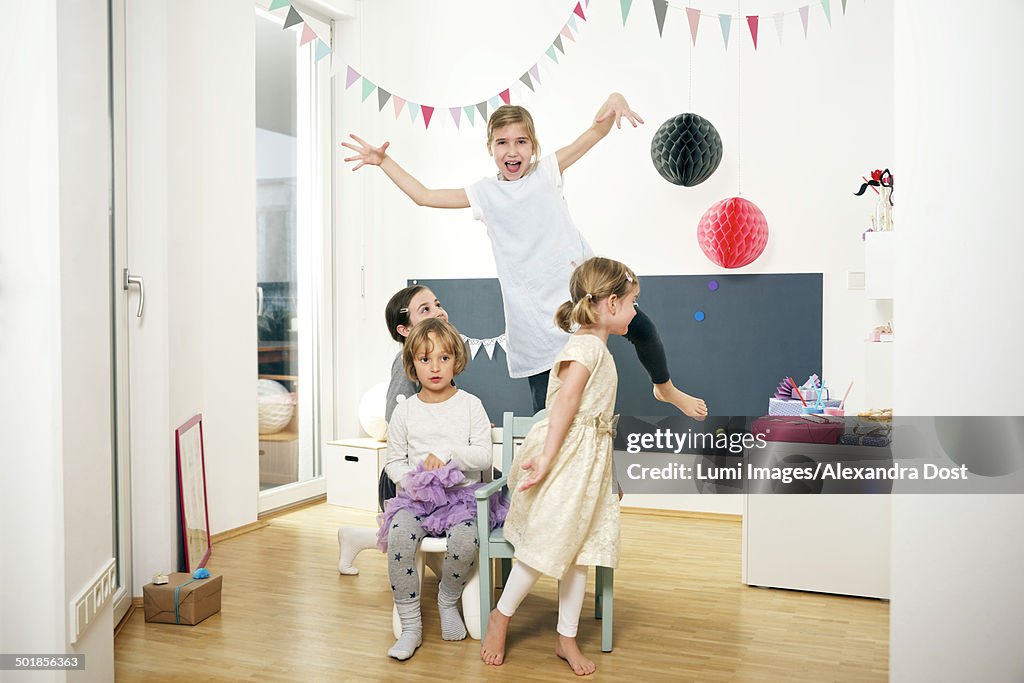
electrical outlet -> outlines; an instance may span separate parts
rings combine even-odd
[[[75,643],[88,626],[94,621],[99,612],[111,598],[117,585],[117,567],[115,558],[111,558],[86,586],[82,589],[70,603],[70,643]]]

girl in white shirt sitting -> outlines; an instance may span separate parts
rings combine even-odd
[[[420,383],[421,390],[396,406],[389,423],[386,473],[398,487],[398,494],[386,503],[378,536],[378,546],[387,553],[388,570],[394,602],[402,625],[401,636],[387,654],[402,661],[412,656],[423,640],[418,576],[413,558],[424,536],[447,536],[447,548],[437,595],[443,640],[461,640],[468,635],[456,604],[474,568],[478,553],[474,490],[492,465],[490,422],[480,399],[456,387],[453,378],[467,366],[468,354],[458,331],[441,317],[419,322],[407,335],[402,354],[406,374]]]
[[[377,148],[356,136],[341,144],[357,153],[344,161],[355,162],[354,171],[365,165],[377,165],[405,193],[419,205],[441,208],[472,208],[474,217],[485,223],[495,259],[504,307],[509,375],[513,378],[528,377],[535,411],[543,408],[552,362],[569,337],[553,323],[555,311],[565,298],[566,284],[575,268],[595,254],[571,220],[562,191],[562,173],[607,135],[614,123],[620,128],[623,117],[635,127],[643,119],[631,109],[622,94],[612,93],[584,132],[574,142],[543,158],[532,118],[526,108],[508,105],[497,108],[488,121],[487,147],[499,172],[461,189],[428,189],[387,155],[388,141]],[[703,419],[708,413],[705,402],[676,388],[671,379],[664,349],[652,320],[639,310],[625,337],[634,345],[637,355],[650,376],[656,399],[673,404],[691,418]]]

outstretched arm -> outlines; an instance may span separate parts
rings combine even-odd
[[[342,142],[342,146],[355,151],[355,155],[345,158],[345,162],[358,162],[351,170],[356,171],[365,165],[376,165],[408,196],[418,205],[436,208],[469,208],[470,204],[464,189],[429,189],[395,162],[386,152],[390,144],[386,142],[379,147],[375,147],[353,134],[349,135],[356,143]]]
[[[557,375],[562,383],[558,390],[557,398],[549,413],[548,420],[548,429],[542,453],[530,461],[521,466],[530,473],[520,485],[519,490],[523,491],[541,483],[547,475],[563,443],[581,402],[583,391],[591,374],[589,369],[578,361],[564,361],[558,369]]]
[[[567,168],[577,161],[599,141],[609,133],[613,124],[620,129],[623,117],[635,127],[639,124],[644,123],[643,119],[631,109],[623,96],[618,92],[612,93],[597,113],[591,126],[572,143],[560,149],[556,153],[560,172],[564,172]]]

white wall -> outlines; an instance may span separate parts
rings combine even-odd
[[[63,652],[66,640],[64,548],[62,396],[61,375],[61,302],[58,121],[57,110],[57,53],[52,44],[57,25],[56,2],[23,1],[11,8],[0,28],[0,66],[5,97],[20,106],[5,108],[0,132],[2,197],[0,204],[0,314],[4,331],[0,339],[0,358],[6,371],[6,388],[0,400],[7,443],[0,461],[0,583],[18,588],[0,592],[0,652]],[[40,674],[34,680],[63,680],[63,674]]]
[[[705,258],[696,243],[696,222],[713,202],[736,193],[742,155],[742,194],[764,210],[770,225],[770,243],[760,259],[737,273],[824,272],[824,376],[841,386],[852,380],[863,386],[863,340],[869,327],[878,323],[861,292],[846,292],[846,271],[864,269],[861,235],[874,204],[872,197],[853,197],[863,173],[892,162],[892,5],[886,2],[849,3],[845,18],[836,2],[830,31],[819,6],[812,7],[809,36],[805,41],[793,2],[759,2],[755,10],[763,15],[756,55],[745,26],[733,25],[729,51],[724,51],[717,18],[704,16],[693,58],[692,108],[688,105],[689,35],[685,12],[670,8],[663,38],[659,39],[651,3],[635,3],[624,28],[617,3],[592,3],[576,38],[554,66],[543,53],[572,11],[575,2],[460,2],[417,4],[382,0],[360,4],[360,26],[339,26],[338,139],[353,131],[375,144],[390,139],[392,156],[430,187],[460,187],[495,169],[486,153],[484,127],[456,129],[445,107],[476,102],[511,84],[540,57],[542,83],[535,94],[513,86],[513,101],[531,108],[543,149],[549,153],[581,134],[610,90],[621,90],[648,123],[640,129],[615,131],[566,175],[566,193],[575,220],[597,252],[623,259],[642,274],[726,273]],[[338,416],[342,434],[358,433],[354,403],[365,389],[386,378],[394,348],[381,321],[384,302],[411,277],[494,277],[495,271],[487,237],[468,212],[416,208],[375,168],[353,173],[338,159],[339,284],[341,357],[358,358],[338,374],[342,395]],[[650,162],[649,142],[662,121],[691,108],[713,122],[722,136],[726,154],[715,176],[696,188],[679,188],[662,180]],[[344,62],[352,63],[378,85],[414,101],[440,105],[427,132],[404,113],[395,121],[391,101],[379,115],[374,94],[363,104],[359,84],[344,92]],[[741,148],[737,144],[737,55],[742,59]],[[789,10],[781,48],[769,14]],[[736,2],[703,2],[704,11],[736,14]],[[359,297],[359,264],[366,264],[366,297]],[[855,390],[850,408],[862,406]],[[344,333],[360,325],[360,336]]]
[[[0,582],[11,588],[0,595],[0,651],[7,653],[76,653],[85,655],[89,673],[47,672],[21,676],[7,672],[11,680],[112,680],[113,672],[112,608],[109,602],[74,645],[70,644],[69,604],[113,555],[111,473],[110,285],[108,199],[109,137],[107,133],[106,2],[91,0],[60,3],[18,3],[7,16],[0,42],[5,96],[17,105],[6,108],[1,133],[4,152],[1,249],[0,314],[5,332],[1,346],[8,377],[2,413],[9,440],[2,461]]]
[[[899,340],[895,360],[896,410],[907,415],[1024,415],[1024,402],[1018,388],[1024,379],[1019,349],[1024,330],[1024,290],[1021,286],[1019,257],[1024,247],[1016,198],[1024,181],[1019,159],[1024,140],[1019,122],[1024,113],[1018,74],[1024,51],[1016,32],[1024,17],[1024,6],[1014,0],[1003,0],[970,6],[953,3],[895,3],[895,98],[899,207],[898,296]],[[1018,540],[1024,523],[1024,501],[1021,496],[916,496],[893,500],[892,569],[890,621],[890,672],[892,681],[1021,681],[1024,677],[1019,635],[1024,631],[1024,593],[1019,585],[1024,548]],[[983,391],[959,392],[949,380],[966,376]]]
[[[212,534],[255,521],[258,489],[258,456],[255,387],[256,354],[255,309],[254,13],[251,1],[233,0],[226,2],[128,2],[128,145],[129,259],[132,270],[146,277],[147,306],[144,318],[132,331],[133,418],[132,423],[135,569],[136,596],[152,574],[175,568],[177,529],[173,430],[198,411],[204,415],[207,493]]]

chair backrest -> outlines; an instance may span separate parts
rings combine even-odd
[[[504,413],[502,435],[502,473],[507,476],[510,472],[516,448],[520,445],[534,424],[546,417],[546,410],[541,410],[536,415],[527,417],[517,417],[511,412]]]

